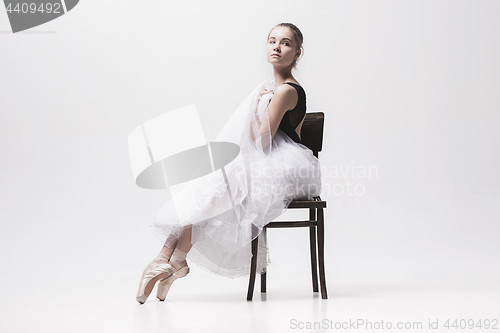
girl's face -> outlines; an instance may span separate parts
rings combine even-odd
[[[270,33],[268,38],[266,51],[267,57],[268,62],[274,65],[274,66],[278,65],[280,67],[286,67],[290,66],[294,59],[300,55],[300,50],[297,50],[292,31],[288,28],[279,26],[274,28]]]

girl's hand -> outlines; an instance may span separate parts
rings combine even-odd
[[[259,94],[261,97],[266,94],[272,91],[273,90],[266,90],[263,86],[261,90],[259,93]]]

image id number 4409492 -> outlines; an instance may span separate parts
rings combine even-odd
[[[450,329],[498,329],[498,319],[481,319],[477,320],[471,319],[447,319],[444,324],[443,327]]]
[[[13,7],[13,3],[8,3],[5,10],[9,13],[15,12],[16,13],[37,13],[35,12],[44,13],[53,13],[58,14],[62,13],[62,7],[60,2],[47,2],[38,4],[33,2],[31,3],[16,3]]]

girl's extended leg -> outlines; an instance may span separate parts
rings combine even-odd
[[[170,262],[173,267],[178,270],[182,267],[187,265],[186,258],[187,254],[192,246],[191,240],[192,230],[192,225],[182,230],[179,240],[177,242],[175,249],[172,254],[170,258]]]
[[[177,238],[173,234],[169,236],[165,242],[165,244],[160,251],[160,255],[162,255],[164,256],[169,260],[171,256],[175,249],[178,242]],[[173,244],[169,247],[166,244],[168,244],[171,243]]]
[[[182,230],[181,235],[178,241],[176,248],[188,253],[192,246],[191,239],[192,241],[192,226],[190,226]]]

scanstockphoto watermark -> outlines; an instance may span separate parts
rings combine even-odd
[[[496,318],[462,318],[430,319],[419,321],[394,321],[380,320],[358,319],[351,319],[342,321],[338,321],[325,318],[320,321],[303,321],[293,318],[289,322],[289,328],[295,330],[359,330],[357,329],[366,330],[409,330],[411,331],[424,329],[431,330],[445,329],[450,330],[499,330],[499,320]]]
[[[317,193],[340,196],[344,195],[351,196],[363,196],[366,192],[369,179],[374,179],[379,177],[379,168],[375,165],[356,165],[353,160],[350,165],[345,166],[341,165],[322,165],[313,164],[297,166],[289,165],[283,167],[279,165],[266,164],[266,162],[252,162],[250,166],[251,171],[255,179],[259,179],[265,182],[273,183],[269,179],[282,177],[283,175],[296,186],[305,187],[312,193]]]
[[[321,194],[321,181],[318,179],[316,183],[308,183],[294,179],[291,183],[283,182],[276,182],[274,178],[261,179],[255,179],[252,181],[250,189],[252,193],[253,197],[265,200],[265,198],[271,198],[275,196],[282,197],[284,196],[289,197],[303,197],[309,194],[316,196]]]
[[[289,326],[291,329],[298,330],[316,330],[320,329],[325,330],[355,330],[360,329],[367,330],[383,330],[387,329],[392,330],[392,329],[407,330],[419,330],[423,329],[424,325],[422,321],[412,321],[403,322],[399,321],[395,322],[380,320],[376,321],[365,319],[351,319],[344,321],[337,321],[326,318],[320,321],[301,321],[297,319],[290,319]]]

